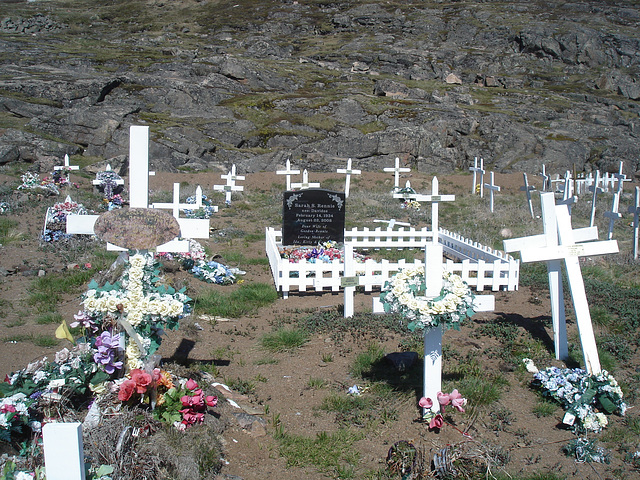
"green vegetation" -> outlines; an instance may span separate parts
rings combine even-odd
[[[281,328],[273,332],[265,334],[260,341],[261,347],[272,353],[292,352],[301,347],[308,341],[308,335],[304,331],[297,329],[292,330]]]
[[[237,288],[228,292],[220,292],[219,289],[209,290],[194,298],[194,309],[199,314],[204,314],[229,318],[236,318],[254,314],[259,308],[272,303],[277,300],[278,296],[272,285],[261,283],[244,283]]]

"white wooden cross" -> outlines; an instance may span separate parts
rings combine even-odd
[[[291,186],[292,190],[297,188],[301,190],[305,189],[314,188],[320,188],[320,183],[313,182],[309,182],[308,173],[307,169],[303,169],[302,182],[296,183],[292,183]]]
[[[349,157],[346,168],[338,168],[336,173],[346,174],[345,193],[345,198],[349,198],[350,180],[351,175],[357,175],[361,174],[361,170],[357,169],[352,169],[352,159]]]
[[[180,218],[179,212],[182,210],[198,209],[202,207],[202,190],[200,186],[197,187],[195,196],[196,200],[196,204],[184,203],[180,203],[180,183],[173,183],[173,201],[170,203],[164,203],[158,202],[151,205],[152,208],[159,209],[167,209],[172,210],[172,214],[176,219]]]
[[[69,156],[65,153],[64,160],[64,165],[56,166],[54,166],[54,170],[65,170],[63,171],[79,170],[79,166],[74,166],[70,165],[70,161]]]
[[[149,171],[148,152],[149,126],[130,126],[129,180],[130,208],[148,208],[149,176],[155,173]],[[93,235],[95,223],[99,215],[67,215],[66,234],[82,234]],[[198,219],[178,218],[181,234],[184,238],[208,238],[209,230],[208,219]],[[175,240],[156,247],[157,252],[189,252],[188,242]],[[126,249],[107,243],[107,249],[113,251],[126,251]],[[203,228],[204,224],[201,220],[206,220],[206,237]]]
[[[541,189],[543,192],[551,189],[551,179],[550,175],[546,173],[546,168],[544,164],[542,164],[542,171],[539,175],[541,176],[543,181],[542,185],[542,189]]]
[[[121,178],[119,178],[114,180],[114,184],[117,185],[124,185],[124,180]],[[103,182],[99,180],[93,180],[92,183],[93,185],[98,186],[102,185]],[[110,164],[107,164],[105,168],[105,172],[109,172],[113,170]]]
[[[577,235],[571,227],[571,218],[567,204],[555,205],[553,193],[542,193],[541,198],[542,212],[545,235],[505,240],[503,244],[506,251],[520,250],[521,259],[525,263],[543,261],[547,262],[549,277],[552,317],[554,317],[554,340],[557,358],[565,360],[568,356],[566,341],[566,326],[559,323],[561,313],[564,321],[564,309],[560,271],[560,261],[564,261],[578,328],[586,370],[591,374],[598,374],[601,370],[596,344],[578,257],[614,253],[618,252],[617,242],[612,240],[598,242],[576,243],[576,238],[593,237],[593,226],[583,230]]]
[[[231,200],[232,192],[237,191],[243,191],[245,187],[235,184],[236,180],[244,180],[246,176],[238,175],[236,173],[236,166],[234,163],[230,172],[226,175],[221,175],[221,179],[226,179],[226,185],[214,185],[213,187],[214,191],[221,191],[225,192],[225,203],[230,206]]]
[[[395,167],[388,167],[383,169],[383,171],[388,172],[394,172],[394,191],[400,188],[399,185],[399,179],[400,173],[407,173],[411,171],[411,169],[407,167],[400,167],[400,161],[399,157],[395,157]]]
[[[291,166],[290,159],[287,159],[286,163],[286,167],[285,170],[277,170],[276,173],[278,175],[286,175],[286,190],[289,191],[291,190],[291,176],[294,175],[300,174],[300,170],[296,169],[291,169]]]
[[[483,177],[485,173],[483,161],[483,158],[480,158],[478,163],[478,157],[474,157],[474,166],[468,169],[473,172],[473,179],[472,194],[477,193],[478,184],[480,187],[480,193],[481,199],[483,196]],[[477,180],[479,175],[479,183]]]
[[[44,425],[42,429],[43,439],[43,444],[46,478],[49,480],[85,480],[85,470],[82,431],[82,423],[59,423],[51,422]]]
[[[500,186],[496,185],[494,182],[494,173],[492,170],[490,173],[490,182],[484,184],[484,188],[490,191],[490,210],[493,214],[494,210],[494,193],[500,191]]]
[[[387,228],[388,230],[392,230],[396,225],[401,226],[410,226],[411,224],[409,223],[396,221],[396,219],[386,220],[376,220],[378,219],[374,220],[374,223],[385,223],[387,224]]]
[[[638,249],[639,233],[640,223],[639,219],[640,215],[640,187],[636,186],[635,189],[634,201],[634,205],[630,205],[628,208],[628,212],[634,214],[633,227],[634,231],[633,248],[632,246],[634,260],[638,259]]]
[[[524,186],[520,187],[520,191],[524,191],[526,195],[527,201],[531,217],[535,219],[534,212],[532,203],[531,192],[536,190],[535,186],[528,184],[527,174],[523,172]],[[544,171],[544,164],[543,169]]]
[[[599,170],[596,170],[594,179],[593,184],[589,186],[589,189],[592,193],[592,204],[590,218],[590,226],[594,226],[597,197],[598,193],[603,193],[604,189],[599,186],[600,178],[600,174]]]
[[[420,194],[401,194],[397,193],[392,196],[395,198],[409,198],[421,202],[432,202],[432,213],[431,217],[432,229],[432,244],[438,244],[438,233],[439,229],[438,222],[438,206],[439,202],[448,201],[455,201],[455,195],[443,195],[439,194],[439,183],[437,177],[434,177],[432,181],[432,190],[431,194],[422,195]]]
[[[563,183],[560,184],[560,189],[563,194],[563,198],[557,203],[560,204],[567,205],[569,214],[571,213],[571,206],[578,201],[578,197],[573,194],[573,183],[570,171],[567,169],[564,179]]]
[[[623,187],[623,183],[627,177],[622,173],[623,167],[623,162],[620,162],[619,169],[618,173],[614,174],[614,178],[618,180],[615,192],[613,194],[611,211],[605,212],[604,215],[605,217],[609,218],[609,224],[607,240],[611,240],[613,237],[614,221],[623,217],[618,211],[619,207],[619,201],[622,191]]]

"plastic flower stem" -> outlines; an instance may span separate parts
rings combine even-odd
[[[473,440],[473,438],[469,433],[465,432],[464,432],[454,425],[447,423],[449,422],[444,421],[444,423],[457,431],[461,434],[466,438]]]

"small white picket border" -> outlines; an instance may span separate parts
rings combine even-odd
[[[447,271],[458,274],[473,288],[477,291],[488,289],[494,291],[505,290],[512,291],[518,288],[520,261],[501,251],[495,250],[443,229],[439,229],[438,239],[446,253],[458,260],[446,259],[444,267]],[[282,244],[282,231],[267,227],[265,246],[277,292],[281,291],[285,299],[293,288],[301,292],[309,290],[322,291],[327,287],[332,291],[341,291],[341,279],[344,275],[344,264],[337,259],[330,263],[320,262],[314,263],[303,260],[295,263],[281,257],[279,248]],[[387,249],[424,248],[425,244],[432,241],[432,233],[426,227],[419,230],[413,228],[393,230],[378,228],[371,230],[367,228],[359,230],[355,228],[345,231],[345,242],[349,242],[357,249]],[[385,260],[379,262],[370,259],[356,265],[356,272],[359,277],[359,283],[367,291],[372,291],[374,287],[380,287],[399,270],[410,265],[424,265],[420,259],[410,263],[403,259],[396,262]]]

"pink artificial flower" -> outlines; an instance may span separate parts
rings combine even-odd
[[[126,401],[130,399],[134,391],[136,386],[136,382],[130,379],[126,379],[120,386],[118,394],[118,398],[122,401]]]
[[[145,372],[140,369],[133,369],[130,373],[131,380],[135,382],[136,386],[136,392],[141,394],[145,393],[152,382],[152,376]]]
[[[210,407],[215,407],[217,404],[218,399],[217,396],[206,396],[206,404]]]
[[[458,391],[459,390],[455,389],[451,392],[450,396],[451,400],[451,405],[459,411],[464,413],[465,410],[464,410],[463,406],[466,405],[467,401]]]
[[[433,405],[433,401],[429,398],[425,397],[422,397],[419,401],[419,406],[422,408],[430,409]]]
[[[436,414],[429,424],[429,429],[441,429],[444,424],[444,420],[441,414]]]
[[[0,413],[9,413],[16,412],[16,410],[15,406],[10,404],[5,404],[7,405],[3,405],[0,409]]]
[[[449,404],[451,400],[450,395],[446,394],[442,392],[437,392],[437,397],[438,401],[441,406],[445,406]]]
[[[186,382],[185,387],[190,390],[195,390],[197,387],[198,389],[198,384],[192,379],[190,379]]]

